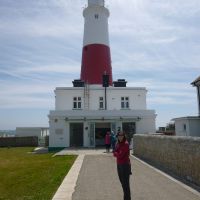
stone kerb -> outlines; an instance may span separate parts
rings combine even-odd
[[[200,138],[196,137],[185,137],[152,135],[136,134],[133,139],[134,143],[134,155],[138,157],[143,159],[148,160],[159,166],[169,170],[175,174],[192,182],[200,186]]]

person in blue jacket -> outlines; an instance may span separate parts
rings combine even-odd
[[[116,136],[114,132],[115,131],[111,131],[111,144],[113,152],[115,151],[116,140]]]

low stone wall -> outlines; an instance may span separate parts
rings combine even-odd
[[[136,134],[133,139],[134,143],[134,155],[138,157],[146,160],[151,162],[156,165],[160,166],[162,168],[167,170],[180,177],[188,180],[194,183],[199,186],[200,186],[200,137],[185,137],[167,136],[145,135],[140,134]]]
[[[0,147],[27,147],[29,146],[34,147],[38,146],[38,137],[34,136],[35,137],[1,137],[0,140]]]

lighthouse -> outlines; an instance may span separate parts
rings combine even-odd
[[[80,79],[88,84],[95,84],[97,85],[102,84],[102,75],[106,74],[109,75],[109,85],[112,85],[112,74],[111,59],[109,42],[108,23],[109,11],[104,4],[104,0],[88,0],[88,6],[83,10],[84,22],[84,33],[83,40],[82,57],[81,72]]]
[[[144,133],[155,132],[155,119],[156,115],[154,110],[147,109],[146,98],[147,91],[145,87],[127,87],[125,79],[120,79],[113,81],[112,72],[108,25],[109,11],[105,6],[104,0],[88,0],[87,7],[83,9],[84,25],[83,43],[82,52],[82,57],[80,73],[80,78],[72,81],[73,85],[72,87],[57,87],[55,90],[55,109],[50,111],[49,116],[49,150],[68,147],[97,147],[104,146],[104,139],[106,132],[112,132],[117,133],[117,131],[122,130],[126,133],[127,137],[130,143],[134,134],[139,133]]]

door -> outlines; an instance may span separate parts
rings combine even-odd
[[[95,123],[90,123],[89,136],[89,143],[90,147],[95,147]]]
[[[122,129],[125,133],[128,141],[130,144],[131,138],[132,140],[134,133],[135,135],[135,122],[123,122],[122,125]]]
[[[82,147],[83,145],[83,123],[70,123],[70,146],[73,147]]]
[[[95,126],[95,145],[98,146],[104,146],[105,144],[105,136],[108,131],[110,132],[111,124],[109,123],[103,122],[105,123],[96,123]]]

